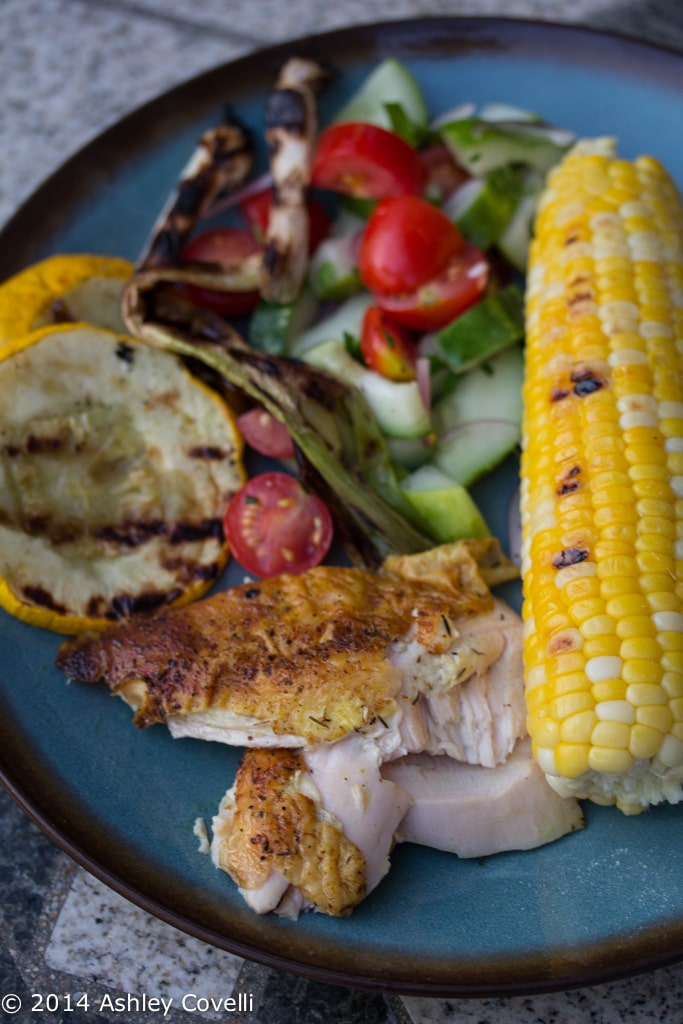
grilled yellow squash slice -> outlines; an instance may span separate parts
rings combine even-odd
[[[125,332],[120,310],[121,292],[126,281],[132,273],[132,264],[123,259],[108,256],[67,254],[51,256],[24,269],[0,284],[0,356],[10,340],[52,323],[82,321],[117,331]]]
[[[79,323],[46,327],[9,343],[0,357],[0,605],[21,620],[62,633],[76,633],[169,604],[185,603],[205,593],[229,557],[221,521],[230,498],[244,481],[241,441],[231,412],[220,397],[196,380],[174,355],[92,325]]]

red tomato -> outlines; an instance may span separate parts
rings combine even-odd
[[[316,496],[305,491],[296,479],[284,473],[268,472],[254,477],[235,494],[228,507],[225,518],[226,538],[233,554],[247,572],[260,577],[268,578],[284,573],[300,573],[320,563],[329,550],[333,533],[332,518],[325,504]]]
[[[487,285],[489,274],[489,265],[483,253],[471,243],[467,243],[448,263],[441,273],[423,284],[411,293],[376,296],[377,304],[392,321],[405,327],[420,331],[436,330],[446,325],[479,300]]]
[[[314,157],[311,180],[314,186],[363,198],[375,199],[409,193],[420,194],[427,183],[427,174],[415,150],[397,134],[378,126],[362,122],[345,122],[330,126],[321,134]]]
[[[363,319],[361,334],[360,350],[364,361],[369,368],[385,377],[395,381],[413,381],[416,376],[416,349],[413,341],[402,327],[391,322],[377,306],[372,306],[367,309]]]
[[[189,241],[182,251],[181,258],[205,263],[216,263],[225,266],[237,266],[246,257],[260,251],[262,247],[249,230],[241,228],[216,228],[207,230]],[[224,316],[237,316],[251,312],[259,300],[259,290],[235,292],[221,292],[189,284],[187,290],[191,301],[197,305],[206,307]]]
[[[240,202],[239,207],[242,214],[254,231],[257,238],[265,238],[268,225],[273,194],[273,188],[268,188],[247,196]],[[309,198],[307,204],[309,219],[309,252],[312,253],[329,232],[331,224],[331,220],[322,204],[314,198]]]
[[[440,273],[452,257],[464,247],[465,241],[458,229],[445,214],[426,200],[416,196],[405,195],[386,199],[379,203],[368,220],[361,244],[359,256],[359,269],[364,285],[376,294],[393,294],[411,292]]]
[[[442,143],[436,143],[418,151],[419,156],[426,170],[428,179],[428,187],[443,201],[471,176],[458,165],[448,147]]]
[[[237,425],[246,443],[257,452],[270,457],[279,459],[290,458],[294,456],[294,446],[287,427],[268,412],[260,406],[249,410],[237,417]]]

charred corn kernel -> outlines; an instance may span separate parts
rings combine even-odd
[[[525,620],[535,624],[525,637],[525,667],[544,683],[527,684],[533,708],[528,725],[537,759],[556,791],[619,806],[625,813],[635,813],[652,802],[683,799],[683,301],[683,210],[673,182],[655,160],[644,158],[631,162],[617,158],[613,139],[580,142],[549,175],[548,186],[540,199],[529,260],[521,499]]]

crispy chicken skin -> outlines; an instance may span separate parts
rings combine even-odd
[[[204,737],[256,746],[265,722],[270,737],[289,747],[334,742],[352,730],[365,730],[395,714],[404,677],[387,653],[392,644],[411,635],[426,654],[439,658],[452,648],[458,621],[490,613],[495,606],[486,580],[515,574],[493,540],[452,544],[413,556],[392,560],[377,574],[354,568],[321,566],[302,574],[243,584],[192,605],[151,618],[117,625],[64,643],[56,663],[72,679],[90,683],[102,679],[134,708],[137,726],[205,716],[211,729],[217,720],[220,728]],[[230,738],[219,735],[221,725],[233,732]],[[236,723],[242,728],[238,738],[234,733]]]
[[[308,777],[304,756],[300,751],[255,749],[245,752],[238,769],[234,787],[226,796],[213,823],[212,855],[216,865],[229,873],[253,908],[262,911],[280,905],[284,893],[297,894],[298,901],[333,916],[347,915],[364,897],[367,889],[365,857],[334,820],[323,809],[313,789],[307,785]]]

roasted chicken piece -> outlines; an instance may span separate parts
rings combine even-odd
[[[333,755],[334,780],[312,769],[305,750],[256,749],[247,751],[240,762],[234,786],[226,794],[213,821],[211,852],[215,864],[232,876],[248,904],[259,914],[275,910],[282,916],[297,917],[301,910],[313,908],[335,916],[347,915],[384,876],[389,868],[388,854],[393,844],[393,835],[410,802],[406,794],[390,782],[382,783],[376,770],[370,779],[363,779],[363,768]],[[335,802],[326,791],[325,781],[332,782],[338,798]],[[326,752],[345,746],[345,740],[326,748]]]
[[[351,734],[338,742],[297,751],[275,749],[247,751],[241,761],[234,786],[226,793],[213,820],[212,861],[232,877],[248,905],[257,912],[297,917],[301,911],[312,909],[337,916],[348,914],[384,877],[390,868],[390,856],[396,841],[429,846],[467,858],[538,847],[584,827],[581,809],[576,800],[563,798],[553,791],[533,758],[528,737],[519,741],[506,761],[494,768],[466,764],[448,756],[410,755],[380,765],[379,751],[361,734]]]
[[[449,544],[419,555],[388,559],[379,573],[344,567],[320,566],[305,573],[239,585],[181,610],[82,636],[63,645],[56,663],[71,678],[89,683],[102,679],[136,711],[134,721],[140,728],[165,721],[174,736],[190,736],[244,746],[302,747],[336,742],[352,731],[362,733],[381,749],[383,760],[416,751],[445,752],[474,763],[494,764],[504,760],[526,728],[521,659],[521,623],[515,612],[491,595],[486,579],[509,576],[515,571],[492,540]]]
[[[332,915],[345,915],[385,877],[396,838],[428,833],[423,821],[445,813],[444,793],[449,777],[462,791],[451,810],[462,816],[461,829],[478,829],[477,848],[504,848],[492,822],[477,822],[477,807],[462,794],[473,782],[463,772],[467,765],[488,766],[479,799],[504,805],[511,778],[516,800],[542,806],[538,828],[531,812],[519,817],[534,833],[530,846],[575,828],[578,806],[555,795],[539,774],[521,777],[505,764],[525,732],[520,617],[488,589],[516,573],[493,539],[457,542],[421,554],[388,558],[378,573],[355,568],[321,566],[299,575],[246,583],[181,610],[111,628],[63,644],[57,664],[73,679],[90,682],[102,679],[134,708],[138,727],[164,722],[173,734],[247,746],[233,787],[227,792],[214,819],[211,851],[215,863],[230,874],[253,910],[293,916],[310,907]],[[429,754],[440,769],[427,777],[406,755]],[[448,849],[458,828],[442,829],[440,843]],[[498,781],[493,767],[503,765],[505,777]],[[388,776],[395,764],[398,778]]]

